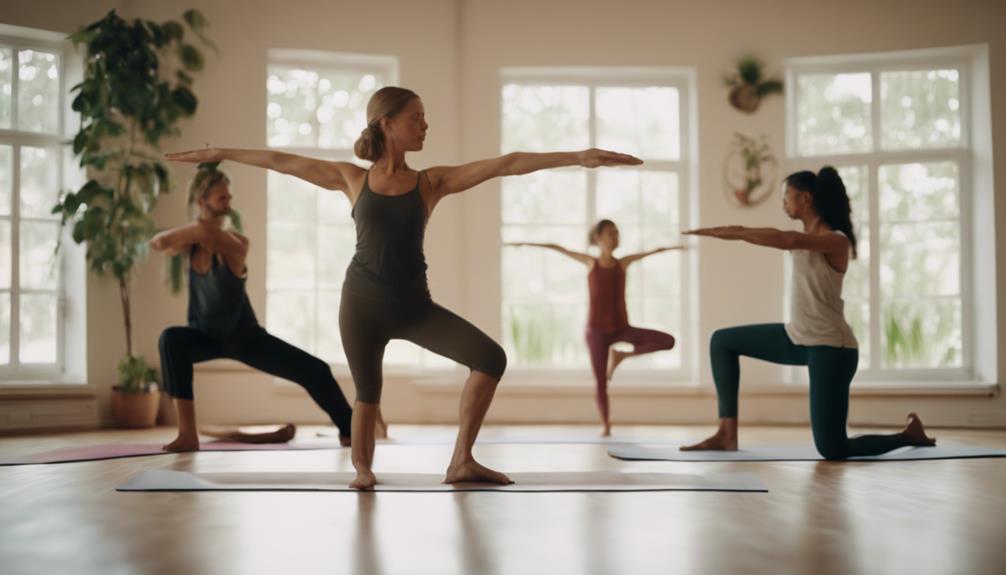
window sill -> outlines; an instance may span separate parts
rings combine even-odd
[[[53,381],[14,381],[0,383],[0,399],[9,400],[56,399],[93,399],[97,397],[97,391],[95,386],[89,384]]]

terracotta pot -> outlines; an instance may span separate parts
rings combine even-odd
[[[752,113],[758,109],[760,103],[760,99],[756,87],[748,84],[744,84],[734,87],[730,92],[729,99],[730,103],[737,109],[746,113]]]
[[[149,428],[154,426],[157,418],[160,395],[158,391],[135,393],[126,393],[113,387],[111,399],[112,417],[114,423],[117,427],[130,429]]]

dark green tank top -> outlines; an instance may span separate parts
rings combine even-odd
[[[427,267],[423,249],[423,245],[427,216],[419,185],[421,172],[413,189],[403,195],[391,196],[378,194],[369,188],[369,170],[366,175],[362,191],[353,208],[352,215],[356,225],[357,237],[356,252],[347,270],[344,289],[357,295],[382,299],[421,300],[430,298],[426,274]]]
[[[213,254],[211,268],[204,274],[199,273],[190,266],[189,285],[188,325],[217,338],[227,338],[239,330],[260,327],[249,301],[245,290],[246,278],[236,276],[229,267]],[[190,261],[195,252],[195,245],[190,253]]]

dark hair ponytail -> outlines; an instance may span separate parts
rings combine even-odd
[[[810,171],[802,171],[791,174],[785,180],[788,185],[798,190],[810,193],[816,210],[822,219],[831,229],[843,232],[849,239],[854,259],[858,255],[856,237],[851,219],[851,207],[849,198],[844,184],[836,169],[831,166],[825,166],[816,174]]]
[[[615,223],[609,219],[602,219],[593,226],[591,228],[588,237],[588,241],[590,245],[597,245],[597,237],[609,226],[615,226]]]

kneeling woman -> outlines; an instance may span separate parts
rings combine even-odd
[[[844,318],[842,283],[851,258],[856,256],[856,239],[850,217],[850,202],[844,185],[835,168],[826,165],[818,174],[808,171],[794,173],[786,179],[784,209],[789,218],[802,220],[804,232],[734,226],[699,229],[684,233],[730,240],[741,240],[753,244],[791,251],[793,260],[791,323],[754,325],[721,329],[713,334],[710,344],[710,359],[718,397],[720,426],[714,436],[682,450],[737,450],[738,420],[739,356],[746,356],[785,365],[806,365],[809,371],[810,417],[815,446],[821,455],[830,460],[881,454],[905,446],[932,446],[936,441],[926,436],[921,420],[911,412],[904,430],[895,434],[848,437],[846,428],[850,386],[858,366],[858,344],[851,328]]]
[[[178,437],[163,448],[169,451],[191,451],[199,449],[193,394],[193,364],[219,358],[234,359],[272,375],[295,382],[305,388],[313,399],[328,415],[340,431],[340,442],[349,445],[352,412],[327,363],[269,334],[258,323],[245,291],[247,274],[246,261],[249,244],[244,236],[223,228],[223,221],[230,212],[230,195],[228,176],[215,168],[200,168],[190,188],[190,204],[198,205],[199,213],[197,221],[158,234],[149,242],[153,249],[171,254],[186,253],[190,257],[188,327],[169,327],[161,335],[159,345],[163,379],[166,390],[175,400],[179,426]],[[260,435],[237,432],[210,435],[254,443],[289,440],[293,434],[293,426],[287,426],[274,433]]]

